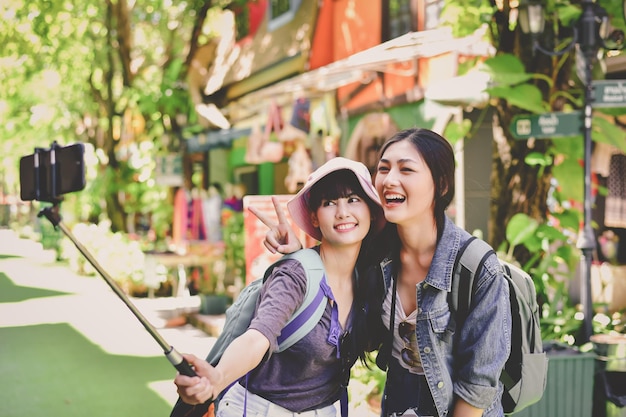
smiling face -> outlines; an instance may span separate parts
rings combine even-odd
[[[409,140],[401,140],[386,146],[378,164],[375,181],[375,186],[383,204],[386,221],[401,225],[416,221],[420,222],[430,218],[432,222],[435,188],[431,171],[414,145]]]
[[[334,199],[322,199],[321,204],[314,213],[311,213],[311,218],[312,224],[320,229],[323,237],[323,241],[332,245],[347,245],[360,244],[369,232],[371,223],[371,213],[367,202],[357,194],[349,191],[347,195]]]
[[[312,226],[319,229],[323,241],[332,244],[346,245],[358,243],[359,245],[371,230],[373,213],[377,210],[379,212],[378,216],[382,216],[380,207],[367,196],[355,174],[351,171],[342,169],[331,173],[322,178],[312,187],[308,196],[308,206],[309,216]]]

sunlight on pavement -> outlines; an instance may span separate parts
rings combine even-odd
[[[17,256],[0,260],[0,271],[6,274],[16,286],[39,288],[68,293],[13,302],[0,303],[0,327],[13,327],[60,323],[67,323],[108,354],[147,357],[161,356],[167,361],[161,348],[131,311],[100,276],[93,277],[77,275],[64,265],[57,263],[53,252],[43,250],[40,244],[24,239],[19,239],[13,231],[0,229],[0,254]],[[190,325],[171,328],[165,328],[167,318],[190,311],[199,306],[199,299],[191,297],[177,299],[169,297],[165,299],[129,299],[165,340],[181,353],[192,353],[200,357],[206,356],[215,339],[204,332]],[[173,405],[177,397],[175,386],[172,381],[177,371],[172,366],[172,380],[152,382],[150,386],[157,394]]]
[[[56,262],[54,252],[43,250],[41,244],[20,238],[12,230],[0,230],[0,254],[17,256],[13,258],[0,259],[0,271],[6,274],[16,286],[30,287],[68,293],[13,302],[0,303],[0,327],[13,327],[60,323],[67,323],[108,354],[145,357],[161,356],[167,361],[161,348],[121,299],[113,291],[101,276],[80,276],[61,263]],[[181,353],[191,353],[199,357],[206,357],[216,338],[188,324],[177,327],[165,328],[167,320],[187,312],[197,310],[199,306],[199,297],[129,298],[132,303],[165,340]],[[375,417],[379,415],[367,408],[359,381],[352,380],[350,384],[351,398],[350,415],[361,417]],[[172,406],[178,398],[173,380],[176,371],[172,366],[172,379],[151,382],[148,387]]]

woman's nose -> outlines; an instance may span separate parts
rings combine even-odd
[[[383,180],[383,184],[386,185],[394,185],[398,184],[398,180],[397,171],[393,169],[390,169],[386,174]]]
[[[336,212],[337,217],[345,217],[348,213],[348,205],[347,200],[343,199],[339,199],[337,203],[337,207]]]

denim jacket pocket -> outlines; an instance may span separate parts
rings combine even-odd
[[[428,316],[429,323],[432,331],[435,336],[445,343],[451,343],[454,335],[454,326],[450,326],[451,313],[447,305],[435,311],[431,311]]]

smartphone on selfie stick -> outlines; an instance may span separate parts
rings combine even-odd
[[[84,144],[78,143],[66,146],[59,146],[55,140],[49,148],[36,148],[34,153],[20,158],[20,196],[22,200],[27,201],[33,200],[52,203],[52,206],[46,206],[38,213],[38,217],[46,217],[53,225],[55,229],[59,228],[73,243],[85,258],[90,262],[111,288],[126,305],[161,347],[170,363],[183,375],[196,376],[195,370],[184,359],[182,355],[169,345],[137,308],[112,278],[101,266],[91,253],[80,243],[62,221],[58,210],[64,194],[84,190],[85,184]]]

